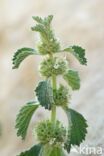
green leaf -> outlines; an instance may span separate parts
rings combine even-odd
[[[41,24],[43,24],[43,19],[41,17],[37,16],[36,16],[31,17],[37,22]]]
[[[36,24],[36,26],[31,27],[32,31],[37,31],[43,34],[47,35],[46,29],[45,28],[43,24]]]
[[[85,138],[87,132],[87,128],[88,126],[85,119],[81,114],[76,111],[72,109],[66,108],[68,109],[65,109],[66,114],[67,114],[69,126],[70,127],[69,134],[70,132],[69,136],[70,134],[70,140],[72,145],[77,145],[79,146],[82,141],[86,139]]]
[[[68,69],[67,73],[65,73],[63,77],[72,88],[72,90],[78,90],[80,87],[80,80],[79,75],[77,71],[69,70]]]
[[[20,109],[19,113],[16,118],[16,123],[15,128],[19,129],[17,131],[17,136],[21,136],[22,138],[22,140],[24,140],[26,136],[28,127],[33,114],[39,106],[39,103],[35,102],[36,101],[32,101],[27,103]]]
[[[44,148],[43,151],[42,156],[65,156],[65,154],[62,149],[62,147],[55,147],[57,146],[47,144]]]
[[[42,147],[38,144],[39,145],[35,145],[31,148],[30,149],[20,153],[18,156],[42,156],[41,153]]]
[[[51,84],[49,80],[45,80],[47,81],[43,81],[39,82],[39,83],[35,90],[36,94],[36,95],[41,106],[45,107],[45,109],[47,109],[51,110],[54,103],[53,98],[53,92],[51,86]]]
[[[87,61],[85,57],[85,49],[82,48],[82,47],[74,45],[75,46],[69,46],[69,47],[62,50],[63,51],[69,52],[75,56],[78,60],[80,63],[80,64],[85,65],[87,65]]]
[[[53,15],[48,15],[48,16],[44,18],[44,23],[46,26],[50,26],[51,22],[53,18]]]
[[[44,39],[48,40],[48,36],[49,37],[46,29],[44,25],[42,24],[36,24],[36,26],[31,27],[31,30],[34,31],[40,32],[42,36]]]
[[[18,49],[14,55],[12,60],[13,62],[13,69],[14,69],[18,68],[22,61],[26,58],[28,57],[26,56],[33,55],[38,55],[37,51],[31,48],[25,47],[24,48]]]
[[[49,15],[43,19],[41,17],[37,16],[33,16],[32,18],[38,23],[42,24],[46,26],[48,25],[49,26],[53,18],[53,15]]]

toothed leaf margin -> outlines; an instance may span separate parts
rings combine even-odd
[[[53,92],[51,86],[50,80],[45,80],[47,81],[43,81],[39,82],[39,83],[35,90],[36,94],[36,95],[41,106],[45,107],[45,109],[51,110],[53,106],[54,102],[53,97]]]
[[[42,146],[41,148],[40,144],[36,145],[35,145],[28,150],[27,150],[23,152],[22,152],[18,155],[16,156],[43,156],[41,154]]]
[[[37,51],[31,48],[23,47],[25,48],[18,49],[14,55],[12,61],[13,61],[12,64],[13,62],[13,67],[11,68],[15,69],[19,67],[22,61],[26,58],[28,57],[26,56],[33,55],[39,55]]]
[[[87,59],[85,57],[85,49],[83,49],[83,48],[79,46],[73,45],[74,46],[69,46],[69,47],[62,50],[63,51],[69,52],[77,58],[80,63],[80,64],[85,65],[87,65]]]
[[[31,119],[32,117],[32,116],[39,106],[39,103],[38,103],[34,101],[31,101],[27,103],[20,109],[18,116],[17,114],[15,128],[19,129],[17,131],[17,136],[21,136],[22,138],[22,140],[24,140],[26,136],[28,127]]]
[[[69,127],[71,127],[69,132],[70,134],[69,133],[70,137],[70,140],[72,145],[77,145],[79,146],[81,142],[85,140],[85,137],[87,133],[87,128],[88,126],[86,120],[81,114],[76,111],[72,109],[66,108],[65,111],[68,118]]]
[[[80,87],[80,80],[79,75],[77,71],[69,70],[63,75],[63,77],[72,88],[72,90],[78,90]]]

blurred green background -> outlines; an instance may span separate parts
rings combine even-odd
[[[66,54],[66,57],[69,63],[70,68],[75,70],[79,70],[80,75],[81,79],[81,89],[78,91],[72,92],[72,98],[70,106],[80,112],[85,116],[88,121],[89,126],[88,130],[88,134],[84,143],[86,145],[96,147],[100,146],[104,148],[104,0],[0,0],[0,121],[2,125],[2,134],[0,137],[0,156],[15,156],[19,152],[31,146],[36,143],[36,139],[32,135],[32,130],[37,122],[43,118],[47,118],[49,114],[48,111],[44,111],[44,109],[39,109],[36,114],[32,119],[30,127],[28,132],[27,139],[22,143],[21,138],[16,136],[16,131],[14,128],[14,122],[17,114],[21,106],[25,104],[29,100],[34,99],[34,88],[41,78],[38,72],[38,66],[42,58],[38,56],[33,57],[31,56],[23,62],[18,70],[12,70],[12,62],[11,60],[14,53],[17,49],[25,46],[34,48],[39,38],[38,34],[31,31],[30,27],[34,25],[34,22],[31,17],[34,16],[40,16],[44,17],[50,14],[54,14],[53,24],[56,34],[60,39],[63,47],[75,44],[80,45],[86,49],[86,56],[88,59],[88,67],[81,66],[73,56]],[[66,122],[66,118],[62,111],[59,108],[57,111],[59,118]],[[71,155],[75,156],[75,153],[72,152]]]

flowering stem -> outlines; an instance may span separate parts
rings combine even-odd
[[[54,122],[55,122],[56,114],[56,106],[54,104],[53,107],[51,114],[51,121]],[[52,79],[53,92],[53,95],[56,88],[56,76],[53,76]]]
[[[53,108],[51,112],[51,121],[54,122],[55,122],[56,116],[56,107],[57,106],[53,105]],[[56,89],[56,76],[52,76],[52,83],[53,93],[53,95]],[[49,55],[51,59],[53,59],[53,55],[51,54]]]

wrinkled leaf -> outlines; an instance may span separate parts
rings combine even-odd
[[[15,69],[18,68],[22,61],[26,58],[28,57],[26,56],[33,55],[38,55],[37,51],[31,48],[25,47],[24,48],[18,49],[14,55],[12,60],[13,62],[13,67],[11,68]]]
[[[64,77],[64,78],[67,82],[72,88],[74,90],[78,90],[80,87],[80,80],[79,75],[77,71],[69,70],[68,69],[67,73],[65,73],[63,77]]]
[[[67,108],[66,110],[65,108],[65,111],[67,115],[69,123],[69,127],[71,127],[70,132],[69,130],[70,140],[72,145],[77,145],[79,146],[82,141],[86,139],[85,138],[87,132],[87,128],[88,126],[85,119],[81,114],[76,111],[72,109]]]
[[[37,16],[36,16],[31,17],[37,22],[41,24],[43,24],[43,19],[41,17]]]
[[[46,26],[48,25],[49,26],[53,18],[53,15],[49,15],[43,19],[41,17],[37,16],[33,16],[32,18],[38,23],[42,24]]]
[[[27,103],[20,109],[19,113],[16,118],[16,123],[15,128],[19,129],[17,131],[17,136],[21,136],[23,141],[25,139],[28,127],[33,114],[39,106],[39,103],[35,102],[36,101],[32,101]]]
[[[20,153],[18,156],[42,156],[41,153],[42,147],[38,144],[39,145],[35,145],[31,148],[30,149]]]
[[[80,64],[85,65],[87,65],[87,61],[85,57],[85,49],[82,48],[82,47],[74,45],[75,46],[69,46],[69,47],[62,50],[63,51],[69,52],[75,56],[78,60],[80,63]]]
[[[42,24],[36,24],[36,26],[31,27],[31,30],[34,31],[40,32],[41,34],[44,38],[44,39],[48,40],[48,34],[46,29],[44,25]]]
[[[36,95],[41,106],[45,107],[45,109],[47,109],[51,110],[54,102],[53,99],[53,93],[50,82],[49,80],[45,80],[47,81],[43,81],[39,82],[39,83],[35,90],[36,94]]]
[[[49,26],[50,25],[53,18],[53,15],[50,15],[44,18],[44,22],[45,26]]]

